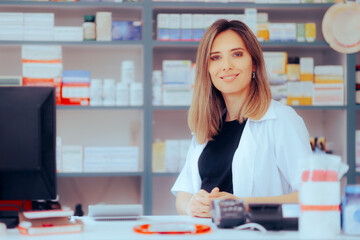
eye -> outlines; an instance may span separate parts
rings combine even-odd
[[[243,56],[243,52],[239,51],[235,52],[233,54],[234,57],[239,57]]]
[[[218,55],[214,55],[210,56],[210,58],[211,61],[216,61],[220,59],[220,56]]]

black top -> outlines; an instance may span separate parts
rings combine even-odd
[[[219,134],[213,137],[213,140],[208,142],[199,158],[198,165],[200,176],[202,181],[201,188],[209,192],[215,187],[219,187],[220,191],[224,191],[229,193],[233,193],[232,172],[232,163],[234,154],[238,146],[246,121],[244,121],[240,124],[236,119],[235,121],[224,122]]]

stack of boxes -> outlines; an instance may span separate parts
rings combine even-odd
[[[344,94],[343,71],[343,66],[339,65],[325,65],[323,66],[315,66],[314,73],[315,73],[314,86],[314,90],[313,105],[344,105]]]
[[[62,51],[61,46],[40,46],[22,45],[22,52],[23,86],[54,86],[56,89],[56,103],[61,105],[62,69],[63,71],[62,58]]]
[[[13,12],[15,13],[0,13],[0,40],[4,41],[8,40],[12,40],[19,41],[23,40],[23,22],[24,14],[22,13],[17,13]]]
[[[94,172],[134,172],[139,171],[139,146],[125,146],[103,147],[93,147],[78,145],[67,145],[61,146],[61,138],[57,137],[57,171],[65,173],[76,172],[78,173],[85,172],[89,173]]]
[[[164,60],[163,63],[163,105],[190,105],[192,98],[192,83],[191,78],[192,68],[192,64],[190,60]]]
[[[67,70],[63,71],[63,75],[62,98],[62,104],[67,105],[89,105],[90,97],[90,71],[72,70]]]
[[[162,41],[200,41],[207,28],[214,22],[219,19],[235,20],[239,20],[247,24],[252,31],[257,35],[259,41],[283,41],[287,42],[292,41],[305,42],[312,42],[316,40],[316,26],[314,22],[304,23],[275,23],[269,22],[267,13],[258,13],[256,8],[245,8],[244,14],[193,14],[188,13],[178,14],[173,14],[161,13],[157,15],[157,40]]]
[[[184,165],[186,158],[187,151],[190,146],[191,140],[189,139],[167,139],[164,141],[158,141],[153,143],[153,153],[152,160],[153,158],[152,167],[153,172],[180,172]]]
[[[314,66],[314,59],[310,57],[288,57],[287,52],[264,52],[264,59],[273,99],[280,101],[289,105],[344,105],[343,67],[340,65],[334,65]]]

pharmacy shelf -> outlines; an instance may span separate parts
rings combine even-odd
[[[56,106],[57,110],[142,110],[145,108],[142,106],[90,106],[72,105],[58,105]]]
[[[189,107],[191,106],[153,106],[153,111],[156,111],[161,110],[159,111],[163,110],[161,111],[174,110],[189,110]]]
[[[153,8],[160,9],[178,9],[180,6],[182,10],[197,8],[206,9],[216,9],[220,11],[228,9],[249,8],[265,9],[269,10],[274,9],[290,9],[294,11],[303,10],[307,10],[311,9],[313,10],[322,9],[326,9],[332,5],[331,3],[313,4],[270,4],[272,3],[266,4],[249,3],[241,2],[236,3],[234,2],[230,3],[212,2],[171,2],[159,1],[157,2],[152,2]]]
[[[154,177],[177,177],[179,174],[179,172],[160,172],[162,173],[158,172],[153,172],[152,175]]]
[[[260,46],[267,48],[276,47],[287,48],[309,48],[307,47],[315,48],[319,50],[329,48],[329,46],[325,41],[305,42],[273,42],[267,41],[269,42],[260,42]],[[154,40],[152,44],[153,44],[153,46],[157,48],[166,47],[192,47],[196,48],[200,45],[198,41],[162,41]]]
[[[347,106],[298,106],[292,105],[291,107],[295,109],[302,110],[346,110],[347,108]]]
[[[138,177],[142,177],[144,173],[142,172],[108,172],[90,173],[85,173],[81,172],[79,173],[57,173],[57,176],[60,177],[64,178],[69,177],[127,177],[131,176]]]
[[[134,46],[143,46],[143,41],[0,41],[0,45],[60,45],[79,46],[129,46],[127,45]]]
[[[298,106],[292,105],[291,107],[295,109],[304,110],[346,110],[347,108],[347,106]],[[188,110],[190,106],[154,106],[153,109],[153,111],[159,111],[176,110]],[[359,109],[360,111],[360,107],[359,105]]]
[[[94,7],[98,8],[100,4],[101,6],[102,7],[115,7],[128,8],[126,7],[133,8],[142,8],[143,4],[142,2],[101,2],[101,4],[98,2],[73,2],[59,1],[55,2],[51,1],[10,1],[6,0],[8,1],[0,1],[0,6],[3,5],[18,5],[39,7],[43,6],[48,7],[66,7],[70,8],[75,7]]]

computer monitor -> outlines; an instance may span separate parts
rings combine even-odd
[[[51,87],[0,87],[0,200],[48,200],[56,198],[56,112],[55,88]],[[15,214],[7,211],[0,211],[0,221],[5,222],[7,215],[13,216]]]

